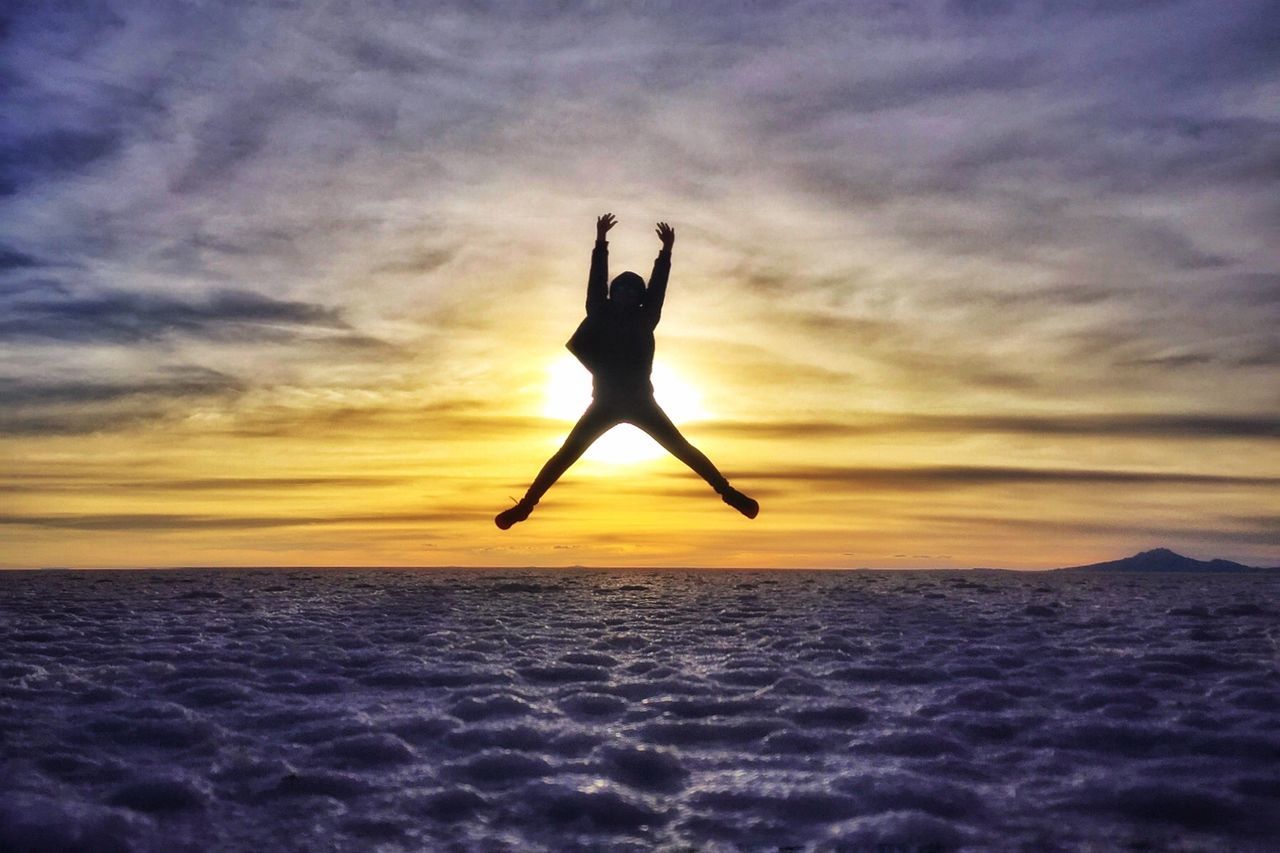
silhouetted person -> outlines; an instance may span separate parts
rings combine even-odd
[[[543,495],[595,440],[619,423],[633,423],[706,480],[725,502],[749,518],[757,517],[759,503],[733,488],[707,457],[686,440],[654,399],[650,378],[655,348],[654,329],[659,321],[669,275],[674,231],[666,222],[658,222],[656,231],[662,243],[648,285],[635,272],[622,272],[606,288],[608,260],[606,234],[617,221],[608,212],[597,219],[597,237],[591,260],[586,303],[587,316],[566,345],[593,375],[593,399],[560,448],[545,464],[521,501],[496,516],[495,523],[504,530],[527,518]]]

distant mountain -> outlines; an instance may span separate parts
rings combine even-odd
[[[1181,555],[1163,547],[1138,553],[1132,556],[1112,561],[1079,566],[1061,568],[1054,571],[1145,572],[1241,572],[1280,571],[1280,569],[1259,568],[1248,566],[1228,560],[1218,559],[1203,561]]]

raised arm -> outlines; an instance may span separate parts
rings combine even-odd
[[[647,286],[643,308],[651,326],[656,326],[660,319],[670,272],[671,252],[675,237],[674,231],[666,222],[658,222],[656,231],[662,243],[662,247],[654,263],[653,270]]]
[[[608,264],[607,233],[617,222],[611,213],[607,213],[597,218],[596,241],[592,253],[587,292],[586,307],[587,313],[591,314],[604,307],[607,301]]]

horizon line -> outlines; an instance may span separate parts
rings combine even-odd
[[[1053,571],[1063,567],[1041,568],[1008,568],[981,566],[957,567],[929,566],[895,567],[860,566],[747,566],[735,567],[713,566],[630,566],[608,565],[489,565],[479,566],[442,564],[400,565],[371,564],[367,565],[316,565],[296,564],[268,565],[223,565],[100,566],[0,566],[0,571],[181,571],[204,570],[467,570],[487,571],[508,570],[605,571]]]

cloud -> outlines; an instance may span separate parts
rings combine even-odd
[[[56,129],[17,139],[5,139],[0,145],[0,187],[8,194],[13,194],[25,185],[85,168],[118,152],[122,143],[121,135],[115,131]]]
[[[281,80],[266,80],[244,92],[237,92],[202,121],[195,134],[196,144],[182,169],[170,179],[170,190],[180,194],[195,193],[207,188],[213,183],[230,180],[239,165],[250,163],[259,158],[269,141],[273,128],[286,122],[290,114],[313,104],[321,89],[320,80],[306,81],[286,77]]]
[[[0,525],[13,526],[45,527],[59,529],[93,531],[122,531],[245,530],[307,526],[323,526],[401,524],[426,525],[441,523],[475,523],[491,516],[488,512],[463,509],[450,509],[413,513],[372,513],[324,516],[282,516],[210,515],[172,513],[48,514],[0,513]]]
[[[1129,484],[1140,486],[1219,486],[1274,487],[1280,484],[1280,477],[1224,475],[1174,472],[1125,470],[1050,468],[1030,468],[1006,466],[905,466],[901,467],[813,466],[796,466],[749,470],[735,473],[743,480],[778,480],[863,488],[870,487],[897,490],[923,490],[961,488],[971,486],[1038,484],[1053,486],[1083,485],[1090,486]]]
[[[1041,416],[1033,415],[953,415],[905,414],[897,416],[834,420],[798,421],[712,421],[700,423],[698,429],[739,436],[786,439],[853,437],[867,435],[897,435],[915,433],[954,433],[966,435],[1000,433],[1034,437],[1076,436],[1090,438],[1145,439],[1280,439],[1280,419],[1269,415],[1184,415],[1180,414],[1126,415],[1122,414]]]
[[[74,435],[127,429],[181,416],[190,406],[219,401],[225,403],[241,395],[247,385],[235,377],[206,368],[176,366],[160,370],[156,375],[123,380],[76,380],[0,377],[0,396],[7,402],[0,414],[0,436]]]
[[[11,474],[6,482],[0,485],[0,491],[37,493],[55,491],[84,491],[88,486],[131,493],[158,491],[190,492],[255,491],[280,491],[301,489],[366,488],[403,485],[416,479],[412,477],[388,475],[354,476],[242,477],[224,477],[125,479],[88,478],[84,476]]]
[[[0,246],[0,273],[37,267],[41,265],[39,260],[28,254]]]
[[[283,301],[245,290],[214,291],[196,302],[159,294],[119,291],[92,292],[70,295],[54,292],[33,297],[30,293],[5,301],[5,315],[0,321],[0,341],[31,341],[50,340],[71,343],[94,343],[103,342],[131,344],[153,341],[166,336],[178,335],[229,341],[293,339],[300,329],[310,328],[330,332],[348,332],[350,328],[336,309],[298,301]]]
[[[1016,530],[1030,535],[1068,537],[1106,536],[1131,542],[1175,543],[1180,542],[1199,542],[1230,545],[1280,546],[1280,529],[1275,520],[1223,519],[1221,524],[1213,525],[1198,520],[1182,524],[1155,524],[1147,522],[1110,522],[1057,518],[1032,518],[1012,516],[988,517],[972,514],[919,515],[920,520],[931,525],[949,525],[965,530],[981,529]]]
[[[0,392],[8,403],[14,406],[65,403],[106,402],[137,397],[187,398],[221,394],[240,390],[243,386],[234,378],[202,367],[168,368],[157,377],[128,382],[105,382],[83,381],[43,382],[20,379],[0,378]]]
[[[493,410],[491,401],[469,398],[456,399],[387,401],[366,405],[348,405],[333,407],[318,405],[305,408],[260,407],[240,413],[225,429],[238,438],[264,438],[308,435],[373,437],[380,434],[414,435],[420,438],[471,440],[482,438],[509,437],[524,432],[568,429],[561,421],[547,418],[504,414]]]

